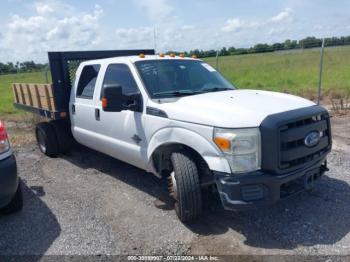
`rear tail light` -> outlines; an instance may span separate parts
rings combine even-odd
[[[10,147],[7,135],[6,129],[4,123],[0,121],[0,154],[5,152],[9,150]]]

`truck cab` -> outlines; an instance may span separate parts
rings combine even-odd
[[[331,149],[331,132],[329,115],[326,109],[308,100],[292,95],[267,91],[238,89],[228,81],[215,69],[200,59],[171,55],[140,54],[99,59],[89,59],[80,63],[66,99],[55,97],[56,104],[60,101],[66,103],[69,114],[66,118],[39,124],[36,131],[39,145],[44,153],[51,156],[66,152],[69,148],[69,132],[76,141],[88,147],[133,165],[168,181],[169,193],[174,199],[176,213],[181,221],[188,222],[199,218],[203,208],[202,195],[206,187],[219,194],[224,209],[239,210],[268,206],[304,190],[311,190],[315,182],[328,170],[326,158]],[[56,96],[63,90],[57,91],[63,80],[53,77]],[[60,112],[50,112],[54,116]],[[54,66],[50,69],[55,74]]]

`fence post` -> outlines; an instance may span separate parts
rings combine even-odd
[[[218,56],[219,58],[219,48],[216,53],[216,70],[220,71],[219,70],[219,63],[218,58],[219,60]]]
[[[49,69],[50,71],[49,63],[48,61],[48,65],[45,67],[44,72],[45,79],[46,83],[49,83],[48,75]]]
[[[320,104],[321,94],[322,79],[323,69],[323,64],[324,50],[325,42],[325,38],[322,39],[322,44],[320,54],[320,67],[319,76],[318,91],[318,95],[317,102],[318,106]]]

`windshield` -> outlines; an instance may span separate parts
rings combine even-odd
[[[139,61],[135,63],[142,79],[148,91],[152,98],[164,98],[168,97],[192,95],[209,92],[214,92],[235,89],[223,76],[208,64],[201,61],[191,60],[147,60],[143,61]]]

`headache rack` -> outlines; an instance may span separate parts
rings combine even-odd
[[[43,84],[33,83],[16,83],[12,84],[14,96],[14,104],[17,108],[43,116],[52,119],[59,119],[68,117],[69,107],[69,103],[70,93],[75,76],[76,71],[80,63],[84,61],[98,59],[125,56],[138,55],[140,54],[151,55],[155,54],[155,51],[151,49],[143,49],[141,50],[119,50],[97,51],[83,51],[61,52],[48,52],[49,64],[51,73],[52,83]]]

